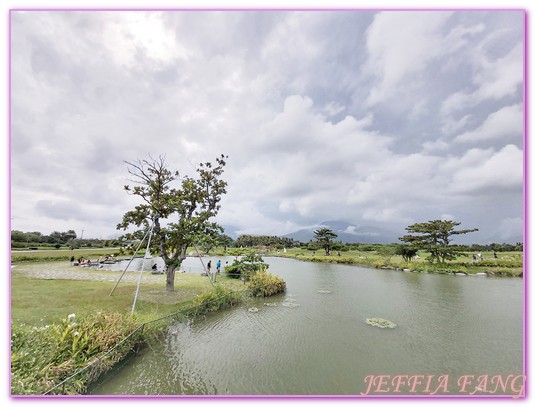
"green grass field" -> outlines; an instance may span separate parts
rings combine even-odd
[[[329,262],[333,263],[352,264],[368,267],[378,267],[407,268],[420,271],[430,271],[443,270],[460,271],[468,273],[476,273],[485,271],[505,273],[507,275],[520,275],[523,271],[523,254],[520,252],[497,252],[498,259],[494,259],[493,252],[482,252],[483,261],[479,262],[473,262],[472,253],[468,253],[459,255],[456,260],[447,262],[443,264],[430,264],[427,260],[428,254],[424,252],[419,252],[418,257],[410,262],[405,262],[401,256],[397,255],[390,256],[379,253],[376,251],[367,251],[351,250],[346,252],[342,251],[341,252],[333,251],[330,256],[326,256],[323,250],[312,251],[300,248],[287,249],[286,253],[280,251],[277,256],[293,258],[308,261]]]
[[[110,292],[116,283],[109,281],[83,280],[28,278],[24,273],[25,263],[17,264],[16,273],[12,272],[11,285],[11,313],[12,323],[42,326],[65,318],[72,313],[82,316],[99,311],[129,313],[132,307],[136,287],[136,283],[121,282],[110,297]],[[141,284],[139,296],[136,305],[136,313],[145,321],[158,318],[178,311],[182,307],[188,306],[197,295],[212,289],[212,285],[207,278],[198,274],[177,273],[175,280],[175,292],[170,293],[165,290],[165,281],[162,276],[162,284]],[[234,290],[241,290],[245,288],[241,281],[221,275],[217,277],[217,282]],[[49,263],[43,262],[38,265],[48,269],[68,269],[68,266],[55,262]],[[106,272],[112,274],[114,278],[119,276],[119,272]],[[33,262],[25,267],[37,266]],[[87,268],[88,277],[93,272]],[[72,269],[79,270],[76,266]]]

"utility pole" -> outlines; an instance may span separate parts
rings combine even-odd
[[[80,240],[84,239],[83,238],[84,229],[82,229],[81,234]]]

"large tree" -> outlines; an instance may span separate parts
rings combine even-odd
[[[319,244],[325,251],[325,255],[330,255],[330,251],[333,244],[333,241],[338,235],[334,233],[331,229],[325,228],[321,228],[314,231],[314,235]]]
[[[185,258],[188,246],[200,241],[202,237],[222,231],[222,228],[210,220],[219,212],[222,195],[226,193],[227,183],[221,179],[227,156],[221,155],[214,164],[209,162],[198,164],[195,177],[186,176],[180,177],[179,172],[170,170],[164,156],[126,162],[134,186],[125,185],[125,190],[130,194],[140,197],[143,202],[123,215],[123,220],[116,228],[125,230],[132,226],[149,229],[153,221],[153,246],[166,264],[166,290],[174,291],[175,272]]]
[[[431,255],[430,259],[439,263],[443,263],[447,260],[452,260],[456,258],[456,253],[460,250],[459,246],[451,245],[451,237],[457,235],[465,234],[477,231],[479,229],[468,229],[456,230],[454,229],[462,223],[446,220],[435,220],[422,223],[416,223],[407,227],[406,230],[411,233],[400,238],[400,240],[410,245],[416,249],[422,249],[428,251]]]

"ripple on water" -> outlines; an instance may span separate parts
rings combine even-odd
[[[281,305],[288,308],[295,308],[300,306],[300,304],[293,302],[282,302]]]

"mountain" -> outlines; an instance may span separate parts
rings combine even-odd
[[[238,235],[237,230],[235,227],[228,225],[222,225],[224,231],[223,233],[229,236],[233,239],[237,239]]]
[[[324,227],[330,229],[339,236],[336,239],[336,241],[341,241],[345,243],[395,243],[399,242],[399,238],[403,233],[389,230],[377,227],[361,225],[355,225],[342,221],[325,221],[318,225],[307,228],[301,229],[295,232],[282,236],[303,242],[307,242],[314,239],[314,230]]]

